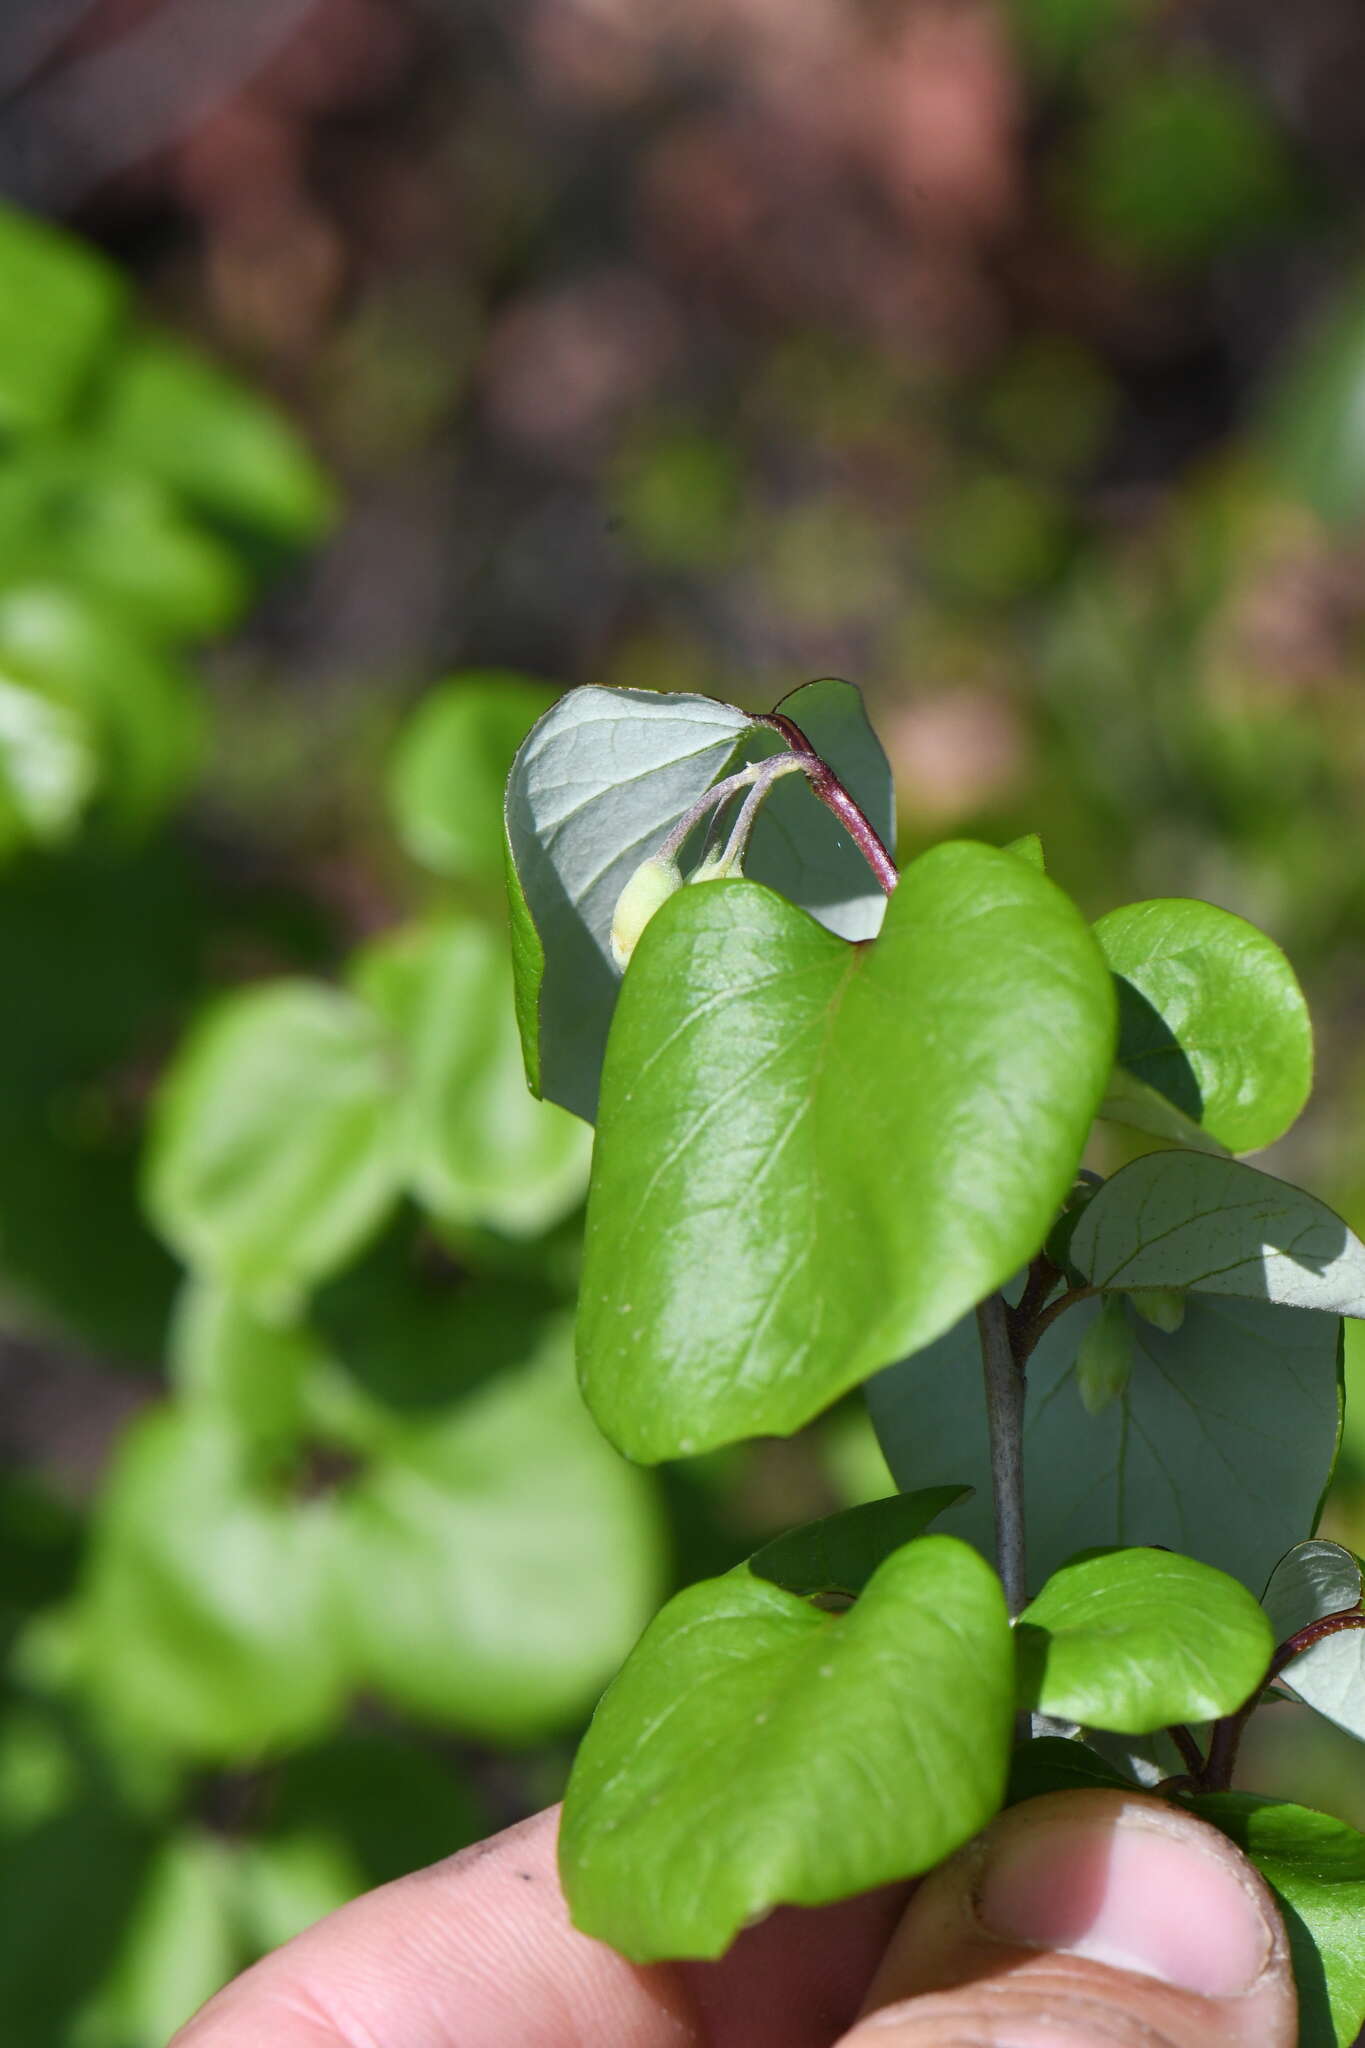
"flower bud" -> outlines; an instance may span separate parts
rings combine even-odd
[[[725,849],[704,856],[687,879],[688,886],[720,879],[740,878],[742,871],[738,860],[728,858]]]
[[[624,971],[647,924],[664,902],[682,886],[683,878],[676,860],[656,855],[642,862],[633,873],[620,894],[614,912],[610,936],[611,951],[618,968]]]
[[[1129,1298],[1135,1311],[1153,1326],[1165,1333],[1172,1334],[1180,1329],[1184,1319],[1186,1307],[1185,1295],[1178,1289],[1161,1288],[1129,1289]]]
[[[1122,1295],[1114,1293],[1105,1295],[1098,1315],[1085,1332],[1078,1347],[1075,1368],[1078,1388],[1087,1413],[1095,1417],[1124,1392],[1130,1375],[1133,1351],[1132,1335]]]

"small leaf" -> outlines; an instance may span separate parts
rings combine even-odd
[[[765,889],[731,881],[678,892],[654,920],[625,979],[610,1046],[593,1171],[579,1321],[579,1361],[586,1396],[602,1428],[628,1455],[645,1461],[694,1452],[755,1433],[789,1433],[905,1346],[936,1333],[1034,1253],[1070,1183],[1111,1056],[1111,982],[1073,905],[1044,877],[1001,850],[959,842],[939,846],[906,869],[875,942],[856,950]]]
[[[202,511],[233,527],[286,544],[301,545],[318,538],[333,514],[330,487],[283,415],[205,358],[164,338],[144,335],[115,358],[102,387],[102,410],[94,426],[99,442],[132,466],[158,479]]]
[[[1315,1520],[1334,1462],[1340,1427],[1341,1324],[1331,1317],[1254,1302],[1193,1294],[1181,1329],[1169,1334],[1135,1320],[1133,1366],[1124,1394],[1097,1417],[1088,1417],[1075,1386],[1076,1350],[1099,1305],[1082,1301],[1048,1328],[1028,1363],[1024,1453],[1029,1560],[1035,1584],[1081,1550],[1102,1545],[1164,1545],[1226,1571],[1258,1594],[1278,1560]],[[871,1379],[866,1390],[875,1426],[897,1483],[908,1491],[959,1473],[977,1492],[944,1515],[943,1527],[993,1554],[989,1457],[977,1327],[971,1315],[935,1344]]]
[[[317,1340],[300,1324],[271,1322],[257,1314],[245,1299],[210,1279],[191,1277],[181,1293],[170,1335],[169,1370],[172,1386],[199,1413],[212,1414],[228,1422],[254,1443],[290,1449],[297,1441],[305,1422],[305,1383],[322,1361]]]
[[[437,874],[456,880],[500,885],[504,874],[502,807],[507,778],[518,749],[533,723],[547,712],[555,699],[554,689],[510,671],[480,670],[462,673],[425,695],[403,728],[389,768],[389,799],[397,835],[411,857]]]
[[[1167,1287],[1248,1298],[1342,1315],[1365,1316],[1365,1246],[1329,1208],[1307,1193],[1243,1163],[1189,1152],[1157,1152],[1137,1159],[1111,1178],[1086,1208],[1068,1247],[1071,1262],[1092,1285],[1107,1289]]]
[[[127,2043],[163,2043],[247,1961],[238,1933],[234,1894],[236,1845],[222,1838],[186,1828],[167,1837],[158,1850],[134,1901],[114,1966],[93,2000],[83,2007],[69,2034],[72,2048],[124,2048]]]
[[[362,1679],[407,1712],[498,1744],[539,1739],[584,1713],[655,1607],[661,1578],[660,1535],[650,1481],[617,1458],[590,1424],[572,1380],[567,1330],[561,1323],[543,1333],[541,1356],[485,1385],[447,1414],[412,1420],[389,1431],[386,1449],[346,1497],[341,1514],[340,1587],[347,1638]]]
[[[1101,1729],[1144,1735],[1177,1723],[1199,1723],[1235,1712],[1260,1685],[1275,1647],[1268,1622],[1252,1595],[1233,1579],[1194,1560],[1150,1548],[1134,1548],[1083,1558],[1056,1571],[1018,1619],[1019,1705]]]
[[[554,1103],[536,1101],[526,1088],[513,1005],[511,965],[504,935],[472,916],[454,915],[428,925],[398,930],[365,949],[352,965],[356,990],[388,1020],[406,1057],[398,1111],[407,1183],[419,1202],[447,1224],[484,1226],[520,1238],[538,1236],[576,1208],[586,1192],[592,1135],[584,1124]]]
[[[761,1548],[748,1560],[751,1573],[803,1596],[833,1591],[853,1597],[861,1593],[875,1570],[894,1551],[921,1534],[937,1516],[964,1496],[965,1488],[945,1486],[870,1501],[783,1534]]]
[[[1133,1790],[1135,1782],[1082,1741],[1057,1737],[1039,1737],[1019,1743],[1014,1750],[1005,1804],[1010,1805],[1055,1791],[1099,1789]]]
[[[126,298],[126,286],[114,266],[73,237],[8,205],[0,207],[0,432],[7,436],[55,426],[72,412],[116,336]]]
[[[1277,1643],[1283,1643],[1305,1626],[1326,1616],[1350,1610],[1360,1604],[1362,1592],[1362,1566],[1353,1553],[1335,1542],[1314,1539],[1297,1544],[1276,1565],[1261,1599]]]
[[[1338,301],[1295,349],[1271,394],[1263,425],[1263,446],[1278,482],[1331,526],[1354,527],[1365,512],[1365,281],[1358,271],[1348,278]]]
[[[1286,1925],[1299,1993],[1299,2048],[1350,2048],[1365,2021],[1365,1837],[1344,1822],[1305,1808],[1241,1793],[1205,1794],[1182,1801],[1190,1810],[1220,1829],[1252,1860],[1278,1899]]]
[[[587,687],[568,692],[535,727],[516,757],[506,793],[505,822],[513,873],[518,1001],[529,1075],[536,1090],[590,1121],[595,1115],[602,1053],[621,978],[610,957],[609,934],[617,902],[630,875],[725,768],[751,723],[741,710],[705,698]]]
[[[561,1873],[575,1924],[639,1963],[670,1956],[716,1957],[743,1926],[778,1903],[820,1904],[931,1868],[986,1822],[1001,1802],[1010,1742],[1012,1646],[999,1582],[962,1544],[931,1535],[900,1548],[883,1563],[849,1613],[833,1616],[741,1568],[678,1594],[657,1618],[604,1698],[579,1752],[567,1794],[560,1844]]]
[[[1283,1643],[1311,1623],[1327,1616],[1360,1609],[1362,1590],[1361,1561],[1335,1542],[1312,1541],[1297,1545],[1275,1569],[1262,1600],[1278,1642]],[[1358,1740],[1365,1741],[1365,1619],[1358,1624],[1323,1637],[1285,1665],[1275,1683]]]
[[[1245,919],[1194,899],[1160,899],[1119,908],[1100,920],[1094,930],[1119,987],[1119,1065],[1229,1151],[1243,1152],[1269,1145],[1292,1124],[1308,1097],[1312,1074],[1312,1039],[1307,1007],[1292,968],[1276,944]],[[1125,1114],[1125,1100],[1117,1093],[1102,1112],[1149,1130],[1151,1125]],[[1126,1107],[1141,1107],[1141,1098],[1129,1096]]]
[[[1045,872],[1046,868],[1043,844],[1040,836],[1036,833],[1029,833],[1007,843],[1004,850],[1024,860],[1040,871]]]
[[[1087,1413],[1096,1416],[1125,1390],[1131,1371],[1133,1351],[1130,1323],[1121,1298],[1113,1295],[1101,1304],[1100,1312],[1083,1333],[1076,1355],[1077,1386]]]
[[[220,1000],[194,1030],[164,1082],[155,1112],[147,1172],[147,1203],[159,1227],[190,1263],[238,1287],[279,1317],[317,1280],[343,1264],[375,1230],[397,1197],[401,1158],[395,1117],[396,1073],[388,1031],[368,1009],[339,991],[297,979],[253,989]]]

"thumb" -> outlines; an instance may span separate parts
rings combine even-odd
[[[1297,2037],[1296,2000],[1284,1928],[1270,1892],[1246,1858],[1216,1830],[1162,1800],[1099,1790],[1052,1794],[1017,1805],[921,1885],[896,1931],[868,1994],[862,2018],[839,2048],[1110,2048],[1291,2048]]]

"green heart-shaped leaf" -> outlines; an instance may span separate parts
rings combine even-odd
[[[997,1810],[1004,1789],[1012,1715],[1012,1645],[1000,1583],[979,1557],[953,1540],[931,1535],[900,1548],[881,1565],[851,1611],[833,1615],[755,1576],[746,1567],[690,1587],[665,1607],[605,1696],[580,1749],[566,1799],[559,1854],[565,1889],[576,1925],[636,1960],[720,1954],[743,1925],[778,1903],[819,1904],[929,1869],[974,1832]]]
[[[1259,1300],[1342,1315],[1365,1316],[1365,1246],[1333,1211],[1306,1192],[1243,1163],[1192,1152],[1153,1152],[1131,1163],[1107,1181],[1085,1208],[1069,1241],[1068,1260],[1090,1284],[1106,1289],[1176,1288]]]
[[[1167,1333],[1131,1313],[1131,1370],[1122,1394],[1095,1416],[1086,1411],[1076,1377],[1077,1350],[1100,1305],[1083,1301],[1047,1329],[1028,1364],[1024,1448],[1028,1557],[1034,1586],[1079,1551],[1100,1545],[1162,1544],[1229,1573],[1258,1594],[1279,1558],[1315,1519],[1334,1463],[1340,1427],[1342,1326],[1335,1318],[1269,1304],[1192,1294],[1181,1327]],[[925,1350],[876,1376],[866,1388],[874,1423],[897,1484],[911,1490],[960,1474],[977,1492],[943,1516],[944,1528],[993,1553],[989,1455],[977,1331],[974,1315]]]
[[[1098,921],[1094,933],[1119,983],[1119,1083],[1100,1113],[1146,1130],[1192,1142],[1185,1132],[1196,1129],[1233,1153],[1268,1146],[1294,1122],[1310,1092],[1313,1059],[1311,1028],[1304,997],[1289,962],[1271,939],[1241,917],[1195,899],[1158,899],[1119,908]],[[1159,1097],[1154,1118],[1147,1090]],[[1136,1090],[1121,1085],[1130,1078],[1141,1084]]]
[[[1097,1728],[1144,1735],[1176,1723],[1200,1723],[1237,1711],[1263,1680],[1274,1646],[1269,1623],[1254,1597],[1235,1580],[1192,1559],[1150,1548],[1133,1548],[1085,1558],[1057,1570],[1018,1618],[1019,1705]]]
[[[966,1488],[946,1486],[868,1501],[780,1535],[748,1559],[751,1572],[797,1594],[810,1595],[828,1592],[857,1596],[887,1556],[922,1533],[937,1516],[961,1498]]]
[[[854,949],[763,888],[725,881],[679,891],[649,925],[625,982],[609,1049],[590,1199],[579,1327],[580,1368],[588,1401],[606,1433],[634,1458],[657,1460],[759,1433],[788,1433],[901,1350],[932,1338],[1036,1251],[1071,1180],[1112,1057],[1112,982],[1074,906],[1043,875],[1002,850],[957,842],[937,847],[906,870],[873,943]]]
[[[1365,2020],[1365,1837],[1341,1820],[1298,1806],[1240,1793],[1204,1794],[1181,1802],[1229,1837],[1257,1866],[1279,1902],[1288,1935],[1299,1995],[1299,2048],[1351,2048]]]

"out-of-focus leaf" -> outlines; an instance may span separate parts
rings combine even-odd
[[[1263,427],[1266,452],[1278,480],[1331,525],[1352,525],[1365,515],[1365,280],[1357,278],[1350,283],[1338,303],[1291,355],[1270,398]]]
[[[87,1688],[102,1710],[152,1743],[202,1760],[235,1760],[317,1736],[337,1713],[346,1677],[330,1601],[331,1541],[328,1505],[288,1500],[279,1484],[256,1471],[239,1434],[219,1418],[161,1410],[134,1424],[122,1444],[106,1486],[94,1535],[83,1617]]]
[[[259,1444],[288,1448],[297,1441],[305,1418],[307,1377],[325,1361],[317,1339],[300,1322],[272,1322],[255,1311],[248,1301],[212,1278],[191,1277],[178,1303],[170,1340],[169,1369],[173,1386],[200,1413],[218,1416]]]
[[[224,1841],[188,1829],[167,1839],[157,1851],[137,1895],[111,1974],[73,2023],[68,2048],[157,2048],[246,1961],[234,1917],[235,1852]]]
[[[58,843],[72,834],[100,777],[91,727],[78,711],[0,673],[0,851],[30,839],[44,845]]]
[[[114,267],[72,237],[9,206],[0,206],[0,435],[11,435],[54,426],[71,412],[117,332],[125,301],[125,286]]]
[[[1177,1723],[1196,1724],[1236,1712],[1261,1684],[1274,1645],[1269,1625],[1254,1597],[1234,1579],[1192,1559],[1150,1548],[1116,1549],[1074,1562],[1053,1573],[1017,1623],[1020,1706],[1096,1728],[1144,1735]]]
[[[284,1315],[310,1285],[342,1265],[377,1228],[397,1197],[402,1165],[395,1053],[387,1027],[366,1006],[336,989],[289,979],[221,999],[194,1030],[164,1081],[154,1114],[146,1195],[155,1222],[192,1265],[241,1290],[276,1315]]]
[[[455,880],[501,885],[504,876],[503,799],[513,759],[532,724],[549,710],[557,693],[550,687],[509,671],[481,670],[461,674],[426,695],[409,718],[399,738],[389,769],[390,807],[398,837],[412,857],[436,873]]]
[[[476,918],[454,915],[433,924],[392,934],[363,953],[354,969],[355,986],[389,1021],[407,1056],[399,1112],[408,1185],[419,1201],[448,1224],[488,1226],[515,1236],[539,1236],[580,1203],[586,1191],[592,1139],[587,1126],[554,1103],[535,1100],[526,1087],[514,1009],[511,966],[504,935]]]
[[[339,1593],[348,1610],[351,1651],[364,1680],[410,1713],[496,1742],[543,1737],[584,1710],[635,1640],[660,1591],[660,1536],[650,1482],[615,1456],[592,1427],[572,1382],[567,1329],[551,1325],[539,1358],[481,1388],[448,1417],[408,1424],[344,1501]]]
[[[602,1702],[574,1763],[560,1838],[560,1869],[575,1924],[637,1961],[721,1954],[741,1927],[780,1902],[816,1905],[926,1870],[982,1826],[1001,1802],[1010,1743],[1012,1645],[999,1581],[960,1542],[928,1535],[893,1552],[846,1615],[833,1615],[741,1568],[678,1594],[655,1620]]]
[[[1231,1152],[1246,1152],[1271,1144],[1294,1122],[1309,1094],[1314,1053],[1307,1007],[1290,964],[1271,939],[1240,917],[1195,899],[1162,899],[1125,906],[1098,920],[1094,933],[1118,981],[1120,1023],[1118,1061],[1128,1074],[1161,1094],[1180,1114]],[[1122,1096],[1101,1112],[1125,1120]]]
[[[1083,1301],[1046,1330],[1028,1365],[1024,1446],[1029,1565],[1035,1585],[1080,1550],[1109,1545],[1162,1545],[1226,1571],[1258,1594],[1277,1561],[1314,1521],[1333,1466],[1340,1424],[1341,1324],[1329,1316],[1257,1302],[1191,1294],[1181,1328],[1169,1333],[1132,1318],[1133,1362],[1125,1392],[1095,1417],[1087,1414],[1075,1382],[1076,1350],[1099,1305]],[[989,1452],[976,1321],[970,1315],[932,1346],[870,1380],[866,1396],[897,1484],[909,1490],[958,1475],[977,1489],[973,1497],[944,1514],[943,1527],[993,1554]]]
[[[1306,1192],[1241,1162],[1182,1151],[1145,1154],[1108,1180],[1084,1210],[1069,1242],[1068,1259],[1088,1282],[1103,1289],[1177,1288],[1365,1318],[1365,1246],[1331,1210]]]
[[[165,339],[144,335],[117,357],[104,384],[102,412],[94,427],[99,441],[127,462],[169,486],[196,507],[231,526],[279,542],[300,546],[320,536],[332,513],[332,494],[318,467],[281,414],[205,358]]]
[[[118,613],[89,595],[56,584],[19,586],[0,593],[0,676],[49,697],[80,721],[99,764],[99,787],[105,810],[118,821],[136,828],[154,817],[179,791],[197,757],[200,707],[186,675],[168,654],[146,642]]]
[[[245,571],[224,543],[191,522],[157,481],[130,471],[103,451],[75,442],[29,446],[0,470],[0,583],[70,583],[109,603],[140,629],[171,638],[207,637],[224,629],[240,612],[248,590]]]

